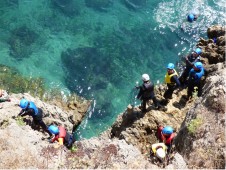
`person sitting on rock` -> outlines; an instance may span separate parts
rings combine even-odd
[[[187,79],[189,75],[190,70],[193,68],[195,62],[201,61],[200,60],[200,56],[202,52],[203,51],[199,48],[196,48],[192,53],[185,57],[185,60],[186,64],[185,68],[182,73],[180,77],[179,76],[179,80],[180,82],[182,87],[186,88],[187,84]]]
[[[199,98],[201,96],[202,92],[201,82],[201,78],[204,76],[205,72],[204,67],[203,69],[203,64],[200,62],[196,62],[191,70],[190,69],[188,83],[187,95],[187,99],[191,98],[192,97],[192,93],[194,92],[195,87],[197,87],[198,94],[197,94]]]
[[[55,135],[54,138],[50,139],[50,143],[52,143],[57,140],[58,141],[60,145],[64,145],[68,148],[71,148],[73,144],[75,141],[73,134],[71,134],[68,132],[67,132],[65,128],[61,126],[50,125],[48,128],[48,129],[51,133]]]
[[[173,128],[170,126],[166,126],[164,127],[160,125],[161,126],[158,126],[157,132],[157,136],[161,142],[163,142],[167,147],[167,152],[170,153],[172,145],[175,135]]]
[[[42,109],[36,107],[36,104],[35,106],[34,102],[26,100],[27,99],[21,99],[19,105],[21,109],[22,107],[22,109],[18,115],[18,116],[22,116],[22,117],[27,115],[32,116],[34,124],[37,125],[41,126],[43,130],[49,134],[49,138],[53,137],[52,136],[51,132],[46,128],[48,128],[44,122],[43,123],[42,117],[42,115],[43,117],[42,112],[43,114]]]
[[[167,89],[164,94],[165,95],[163,95],[166,100],[169,101],[167,100],[172,99],[172,95],[174,90],[180,87],[180,85],[181,85],[179,80],[178,79],[178,75],[175,69],[174,70],[174,65],[173,63],[169,63],[167,67],[167,72],[165,76],[165,81],[167,84]]]
[[[154,92],[154,85],[150,80],[150,78],[148,74],[143,74],[142,76],[143,84],[140,86],[135,87],[138,89],[139,89],[139,94],[138,92],[137,99],[143,100],[142,101],[142,111],[144,112],[148,111],[146,109],[146,104],[148,100],[152,99],[156,109],[159,109],[160,107],[159,103],[156,98]]]
[[[160,161],[164,161],[165,158],[167,153],[167,146],[163,143],[154,143],[156,144],[152,144],[151,149],[152,147],[151,154],[152,154],[157,157]]]

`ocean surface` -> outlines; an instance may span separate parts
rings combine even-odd
[[[167,64],[171,62],[177,65],[181,62],[181,58],[193,50],[200,37],[207,38],[206,32],[208,27],[216,24],[225,25],[226,13],[225,14],[226,5],[225,0],[121,0],[0,0],[0,63],[15,68],[23,75],[30,77],[43,77],[46,83],[46,88],[60,88],[62,92],[66,94],[74,92],[81,96],[93,100],[92,106],[87,113],[86,117],[75,133],[78,139],[96,136],[111,126],[119,114],[125,110],[128,104],[137,104],[140,102],[133,99],[136,93],[133,89],[137,82],[141,85],[141,75],[145,73],[149,74],[151,79],[155,84],[163,82]],[[189,12],[194,12],[199,14],[198,20],[192,23],[186,22],[186,17]]]

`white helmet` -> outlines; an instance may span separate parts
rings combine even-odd
[[[164,150],[162,149],[164,148],[159,148],[158,150],[157,148],[156,155],[160,160],[163,160],[165,158],[166,154]]]
[[[145,81],[149,81],[150,79],[148,74],[143,74],[142,76],[142,80]]]

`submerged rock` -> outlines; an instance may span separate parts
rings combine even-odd
[[[35,42],[38,37],[38,35],[32,30],[25,26],[20,26],[22,27],[17,28],[12,31],[11,36],[9,40],[10,50],[10,55],[19,60],[25,58],[29,57],[32,53],[31,45]]]

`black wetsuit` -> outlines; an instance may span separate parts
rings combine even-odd
[[[186,60],[186,66],[181,75],[179,78],[179,80],[181,84],[181,85],[186,87],[188,82],[187,79],[189,75],[190,70],[192,69],[195,62],[199,62],[200,61],[200,57],[199,56],[197,57],[193,56],[193,54],[191,54],[187,56],[188,60]]]
[[[159,105],[159,104],[155,96],[154,91],[154,84],[149,81],[145,82],[144,81],[143,85],[138,87],[140,90],[137,96],[138,99],[142,100],[142,108],[145,112],[146,108],[146,104],[148,100],[152,99],[155,106],[156,107],[160,106]]]
[[[47,132],[50,136],[52,136],[51,132],[49,132],[47,127],[45,123],[43,122],[42,117],[42,111],[43,113],[42,109],[38,108],[38,112],[39,113],[35,114],[35,110],[31,108],[26,108],[28,109],[22,109],[21,112],[17,115],[20,116],[25,116],[27,115],[32,116],[34,124],[39,125],[41,126],[43,130]]]

